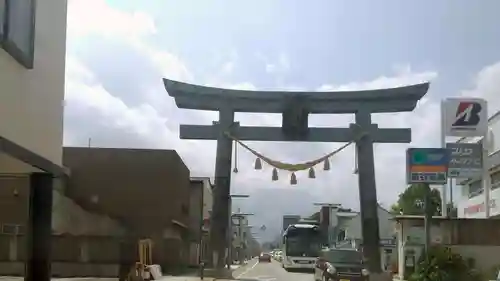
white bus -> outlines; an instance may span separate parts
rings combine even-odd
[[[300,223],[291,225],[284,231],[283,238],[282,265],[285,270],[302,269],[307,269],[314,270],[316,260],[319,256],[322,246],[321,232],[319,226],[311,224]]]

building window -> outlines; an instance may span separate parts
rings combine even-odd
[[[483,190],[483,185],[481,180],[479,181],[475,181],[469,184],[469,198],[471,198],[480,194],[482,194]]]
[[[17,61],[27,69],[33,69],[34,51],[35,23],[35,0],[0,0],[0,21],[1,25],[0,32],[1,47]]]
[[[492,189],[496,189],[496,188],[500,187],[500,171],[494,172],[496,173],[491,174],[491,187]]]

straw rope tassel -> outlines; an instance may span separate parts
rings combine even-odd
[[[314,167],[311,167],[309,170],[308,176],[310,176],[308,177],[312,179],[316,178],[315,173]]]
[[[292,172],[290,182],[291,185],[295,185],[297,184],[297,180],[295,172]]]
[[[323,170],[328,171],[330,170],[330,165],[329,158],[326,158],[324,161],[324,165]]]
[[[278,181],[278,170],[275,168],[273,168],[272,175],[272,181]]]
[[[262,162],[260,158],[258,156],[255,161],[254,169],[257,170],[261,170],[262,168]]]

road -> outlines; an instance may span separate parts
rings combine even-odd
[[[273,260],[271,263],[260,263],[255,259],[251,259],[246,266],[233,270],[233,278],[239,281],[313,281],[313,273],[294,273],[285,271],[278,262]],[[164,276],[159,280],[166,281],[200,281],[199,276]],[[55,281],[117,281],[117,278],[58,278],[51,280]],[[24,277],[14,277],[0,276],[0,281],[22,281]],[[204,281],[211,281],[218,280],[212,278],[205,278]],[[229,279],[217,279],[221,281],[225,280],[229,281]]]
[[[252,260],[245,268],[241,273],[233,274],[234,278],[243,281],[314,281],[312,271],[311,273],[295,272],[288,272],[284,270],[281,266],[281,264],[273,260],[271,263],[260,263],[254,260]]]

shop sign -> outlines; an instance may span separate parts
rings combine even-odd
[[[465,208],[464,209],[464,214],[467,215],[475,215],[479,213],[484,213],[486,210],[485,206],[485,202],[484,201],[482,202],[477,204],[471,205]],[[491,199],[490,202],[490,210],[496,209],[497,208],[496,201],[495,199]]]

